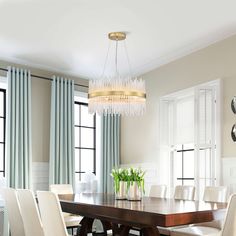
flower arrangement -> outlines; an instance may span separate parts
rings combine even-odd
[[[140,169],[139,167],[139,169],[133,168],[129,168],[128,171],[127,182],[128,186],[128,190],[130,186],[134,184],[134,182],[137,183],[138,187],[142,190],[143,193],[145,193],[144,184],[144,178],[145,172]]]
[[[119,192],[120,182],[122,181],[126,182],[128,179],[128,173],[127,169],[122,169],[120,168],[118,169],[117,170],[116,168],[112,169],[111,177],[112,176],[114,180],[114,184],[115,192]]]
[[[128,195],[130,195],[130,192],[132,192],[136,184],[138,189],[138,190],[140,193],[141,196],[143,192],[144,194],[144,178],[145,172],[143,171],[139,168],[127,168],[129,169],[114,168],[112,171],[111,176],[113,177],[114,181],[114,186],[117,199],[121,199],[124,194],[119,193],[124,190],[122,189],[121,188],[122,185],[123,187],[125,182],[125,195],[127,195],[127,198],[130,199],[131,199]],[[140,197],[137,198],[140,200]]]

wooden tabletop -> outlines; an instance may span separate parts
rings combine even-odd
[[[209,203],[201,201],[188,201],[169,199],[165,199],[149,197],[145,197],[140,201],[115,200],[114,195],[110,194],[93,193],[93,194],[60,195],[59,196],[62,208],[63,211],[76,214],[79,214],[86,217],[95,218],[125,225],[141,227],[152,226],[161,226],[165,227],[210,221],[214,219],[220,219],[224,217],[225,211],[227,204],[221,203]]]

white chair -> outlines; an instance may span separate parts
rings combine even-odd
[[[165,198],[166,198],[166,196],[167,186],[165,185],[152,185],[150,189],[149,196],[150,197]]]
[[[195,192],[195,187],[193,186],[185,186],[179,185],[175,187],[174,199],[179,200],[194,200]]]
[[[21,190],[17,190],[17,193],[21,211],[21,215],[22,215],[25,232],[25,236],[44,236],[44,233],[42,224],[37,204],[35,198],[33,194],[30,190],[23,189]]]
[[[96,193],[98,188],[98,183],[97,178],[95,174],[91,172],[86,172],[82,177],[82,181],[80,181],[76,182],[76,193]],[[103,226],[100,220],[96,219],[95,219],[92,226],[92,232],[95,232],[102,235],[104,232]]]
[[[59,194],[73,194],[73,188],[71,184],[53,184],[51,185],[50,186],[50,191],[53,192],[58,195]]]
[[[68,235],[61,208],[58,197],[55,193],[47,191],[37,191],[37,195],[38,199],[40,212],[43,225],[44,231],[45,236],[50,236],[54,235],[61,236],[68,236]]]
[[[75,193],[77,194],[84,193],[86,191],[87,183],[82,181],[76,181]]]
[[[0,188],[5,188],[6,186],[6,178],[4,177],[0,177]]]
[[[78,228],[83,217],[78,215],[75,215],[68,213],[63,212],[63,215],[64,219],[67,229],[71,229],[73,235],[73,229],[77,229]],[[50,191],[58,195],[63,194],[73,194],[73,189],[72,185],[68,184],[52,184],[54,185],[50,185]]]
[[[194,200],[195,191],[195,187],[193,186],[183,186],[179,185],[175,187],[174,198],[174,199],[179,200]],[[170,235],[170,232],[171,230],[177,228],[175,227],[157,227],[161,235]]]
[[[98,184],[97,179],[95,174],[91,172],[87,172],[83,175],[82,180],[85,184],[86,188],[85,186],[85,191],[83,192],[88,193],[93,193],[97,192],[97,186]]]
[[[5,201],[5,206],[7,210],[9,223],[10,228],[11,236],[25,236],[25,232],[23,224],[23,221],[19,204],[16,190],[11,188],[6,188],[2,189],[2,194]]]
[[[224,223],[222,229],[214,228],[215,227],[199,226],[191,226],[172,230],[171,232],[171,236],[235,236],[236,234],[236,226],[235,228],[236,222],[236,210],[235,212],[236,206],[236,194],[233,194],[230,199],[228,206],[226,215]]]
[[[227,202],[227,196],[228,190],[226,186],[217,186],[219,187],[213,186],[208,186],[206,187],[205,187],[203,199],[205,201],[219,203],[223,203]]]
[[[223,203],[227,202],[228,192],[228,188],[225,186],[217,186],[219,187],[213,186],[209,186],[205,187],[203,198],[203,201],[210,202],[219,203]],[[213,220],[215,221],[200,223],[192,225],[193,226],[206,226],[221,229],[223,224],[223,221],[221,220]]]

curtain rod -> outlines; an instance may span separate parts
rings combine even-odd
[[[52,81],[52,78],[44,77],[45,76],[40,76],[32,74],[31,73],[31,77],[39,78],[40,79]],[[76,83],[73,85],[81,87],[88,88],[88,86],[86,85],[78,84]],[[4,68],[1,68],[0,66],[0,70],[3,71],[8,72],[8,69]]]

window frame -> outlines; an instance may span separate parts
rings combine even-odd
[[[0,88],[0,92],[3,93],[3,116],[0,116],[0,119],[3,119],[4,120],[3,125],[3,143],[1,140],[0,142],[3,146],[3,167],[2,171],[0,168],[0,173],[3,173],[3,177],[5,177],[6,173],[6,169],[4,168],[6,168],[5,163],[6,165],[6,89]]]
[[[74,105],[78,105],[79,107],[80,112],[79,114],[80,118],[79,125],[74,124],[74,128],[79,128],[79,138],[80,136],[79,142],[79,146],[77,147],[76,145],[74,146],[75,150],[79,150],[79,155],[80,159],[79,161],[80,165],[80,169],[79,171],[75,171],[75,174],[79,174],[79,180],[81,180],[81,178],[82,174],[86,173],[85,171],[81,170],[81,150],[93,150],[93,169],[92,173],[93,173],[96,175],[96,138],[96,128],[97,130],[96,123],[96,114],[94,114],[93,121],[93,126],[87,126],[81,125],[81,106],[87,106],[88,108],[88,103],[84,102],[76,101],[74,101]],[[81,128],[93,129],[93,148],[83,147],[81,147]]]

